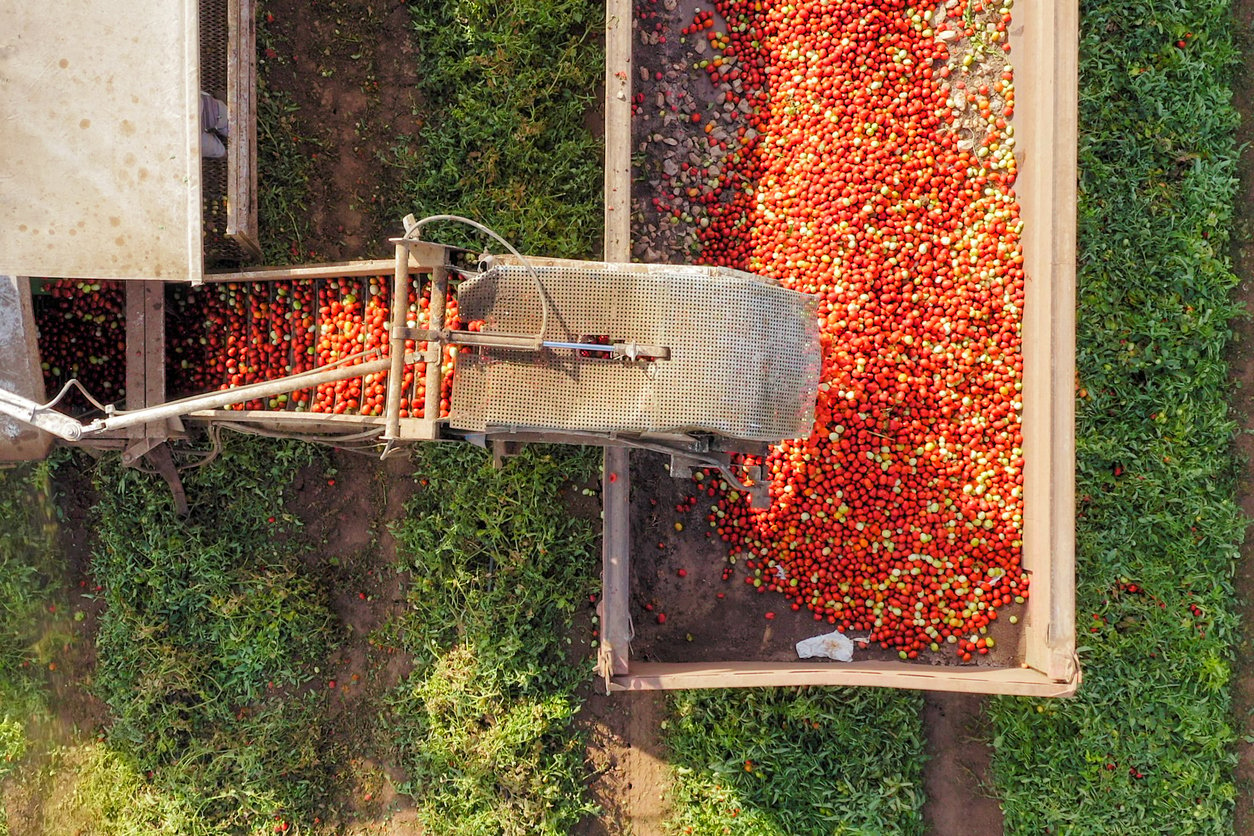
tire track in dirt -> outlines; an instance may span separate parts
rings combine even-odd
[[[925,697],[923,722],[926,736],[927,763],[924,770],[925,805],[924,818],[929,836],[1000,836],[1004,831],[1003,817],[999,802],[993,795],[990,771],[992,751],[986,742],[984,709],[988,696],[930,691]]]
[[[1254,646],[1254,542],[1247,536],[1241,547],[1241,556],[1234,579],[1242,625],[1235,666],[1232,690],[1234,730],[1239,738],[1235,747],[1238,760],[1233,774],[1237,786],[1234,833],[1254,833],[1254,745],[1246,742],[1254,732],[1254,662],[1250,662]],[[1236,446],[1242,463],[1237,500],[1246,519],[1254,519],[1254,413],[1254,324],[1247,318],[1233,322],[1234,336],[1229,362],[1233,416],[1241,431],[1237,433]],[[1240,160],[1232,262],[1239,282],[1233,299],[1248,310],[1254,310],[1254,169],[1247,151]],[[1234,103],[1242,119],[1235,139],[1239,147],[1254,143],[1254,17],[1254,0],[1235,0],[1234,21],[1237,27],[1237,42],[1242,48],[1242,59],[1233,80]]]
[[[659,737],[660,724],[666,715],[666,696],[658,692],[632,692],[607,695],[597,693],[587,697],[581,719],[589,733],[588,760],[595,777],[589,787],[591,797],[603,810],[598,818],[585,820],[575,831],[576,836],[660,836],[666,832],[665,823],[670,816],[668,797],[670,782],[665,749]]]

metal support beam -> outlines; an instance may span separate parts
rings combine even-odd
[[[384,438],[388,440],[396,439],[399,431],[400,409],[404,371],[405,335],[398,333],[405,324],[408,310],[409,254],[407,245],[398,242],[396,246],[392,298],[390,348],[390,363],[387,380],[387,390],[385,410],[386,422]]]
[[[605,681],[608,692],[611,677],[627,675],[628,671],[629,648],[633,633],[629,612],[630,576],[630,492],[629,451],[624,447],[610,446],[605,448],[602,481],[603,521],[603,544],[602,599],[598,608],[603,630],[598,656],[598,671]]]
[[[425,378],[424,417],[431,420],[439,419],[443,373],[442,369],[443,357],[443,343],[436,342],[431,348],[435,348],[434,357],[429,357],[426,363]],[[430,329],[436,332],[443,331],[445,324],[445,311],[448,288],[449,272],[446,266],[440,265],[434,269],[428,313]]]

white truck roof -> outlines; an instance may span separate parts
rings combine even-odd
[[[199,281],[203,273],[200,139],[198,4],[193,0],[73,0],[69,3],[14,0],[0,4],[0,275],[180,280]]]

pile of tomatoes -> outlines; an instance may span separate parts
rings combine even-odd
[[[36,292],[33,298],[34,317],[39,333],[40,354],[46,392],[49,398],[55,395],[68,379],[75,378],[101,403],[115,403],[124,396],[125,376],[125,294],[120,281],[57,279],[35,283]],[[70,393],[60,407],[76,415],[89,410],[91,405],[77,393]]]
[[[1021,431],[1023,266],[1012,124],[1014,89],[1005,34],[1010,2],[865,0],[718,0],[719,28],[701,11],[688,29],[721,48],[720,61],[705,64],[715,83],[744,78],[752,108],[738,132],[741,139],[717,183],[698,198],[709,221],[700,231],[705,261],[749,270],[818,297],[823,361],[814,429],[810,437],[778,445],[763,463],[771,481],[771,509],[753,512],[744,498],[725,489],[711,509],[710,522],[734,554],[747,556],[748,584],[789,596],[793,609],[808,608],[817,620],[862,632],[908,659],[950,643],[963,661],[988,650],[982,636],[1002,605],[1023,601],[1029,584],[1021,562],[1023,439]]]
[[[223,389],[280,378],[345,361],[352,366],[388,356],[388,323],[391,312],[391,277],[374,276],[225,284],[189,291],[175,301],[170,352],[179,371],[173,389],[187,391]],[[377,416],[384,414],[388,374],[384,371],[240,404],[234,408]],[[405,365],[402,384],[401,417],[424,417],[425,363]],[[428,325],[429,283],[421,295],[410,289],[407,323],[411,328]],[[448,414],[454,354],[450,348],[444,360],[441,415]],[[446,308],[446,326],[460,328],[455,296],[450,295]],[[425,345],[408,340],[406,350],[425,349]]]
[[[387,356],[387,323],[390,316],[390,277],[345,277],[329,279],[167,287],[167,393],[176,397],[260,382],[323,367],[347,358],[350,366]],[[73,376],[101,403],[124,404],[126,344],[125,289],[120,281],[66,279],[41,282],[34,303],[45,386],[51,395]],[[237,405],[236,409],[261,409],[382,416],[386,395],[386,372],[349,379]],[[400,417],[424,417],[425,363],[405,365]],[[420,295],[411,290],[407,323],[415,328],[428,325],[429,284]],[[441,414],[448,415],[453,360],[452,348],[445,356]],[[455,296],[450,296],[446,308],[446,326],[461,329]],[[64,407],[79,414],[90,406],[78,395],[70,395]],[[427,347],[410,340],[405,343],[409,351]]]

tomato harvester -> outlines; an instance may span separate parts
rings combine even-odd
[[[629,264],[524,258],[511,248],[508,256],[481,255],[472,269],[454,266],[467,260],[465,251],[419,239],[421,227],[432,220],[465,220],[442,215],[419,222],[405,218],[406,234],[397,239],[387,348],[362,353],[307,372],[131,409],[98,403],[98,413],[81,420],[55,410],[55,405],[78,381],[69,381],[53,401],[43,404],[0,387],[0,414],[71,444],[122,448],[128,464],[153,451],[161,440],[186,436],[184,422],[300,437],[353,447],[374,446],[385,458],[410,442],[459,440],[491,448],[498,460],[530,442],[617,445],[669,455],[672,476],[688,475],[694,467],[718,468],[729,483],[762,503],[768,499],[757,469],[732,469],[733,453],[765,453],[766,444],[810,433],[820,366],[814,299],[743,272],[717,267]],[[328,415],[303,411],[244,410],[227,408],[352,378],[386,373],[386,403],[382,416]],[[449,415],[441,419],[442,358],[450,346],[456,352]],[[450,330],[444,312],[454,284],[461,320],[482,322],[481,331]],[[418,298],[429,284],[429,321],[425,327],[408,318],[411,289]],[[424,418],[401,417],[403,399],[418,403],[417,379],[425,379]],[[127,362],[148,365],[161,344],[128,347]],[[20,299],[0,296],[0,319],[21,319]],[[182,492],[163,452],[150,457],[180,497]],[[405,366],[415,367],[409,392],[404,388]]]

